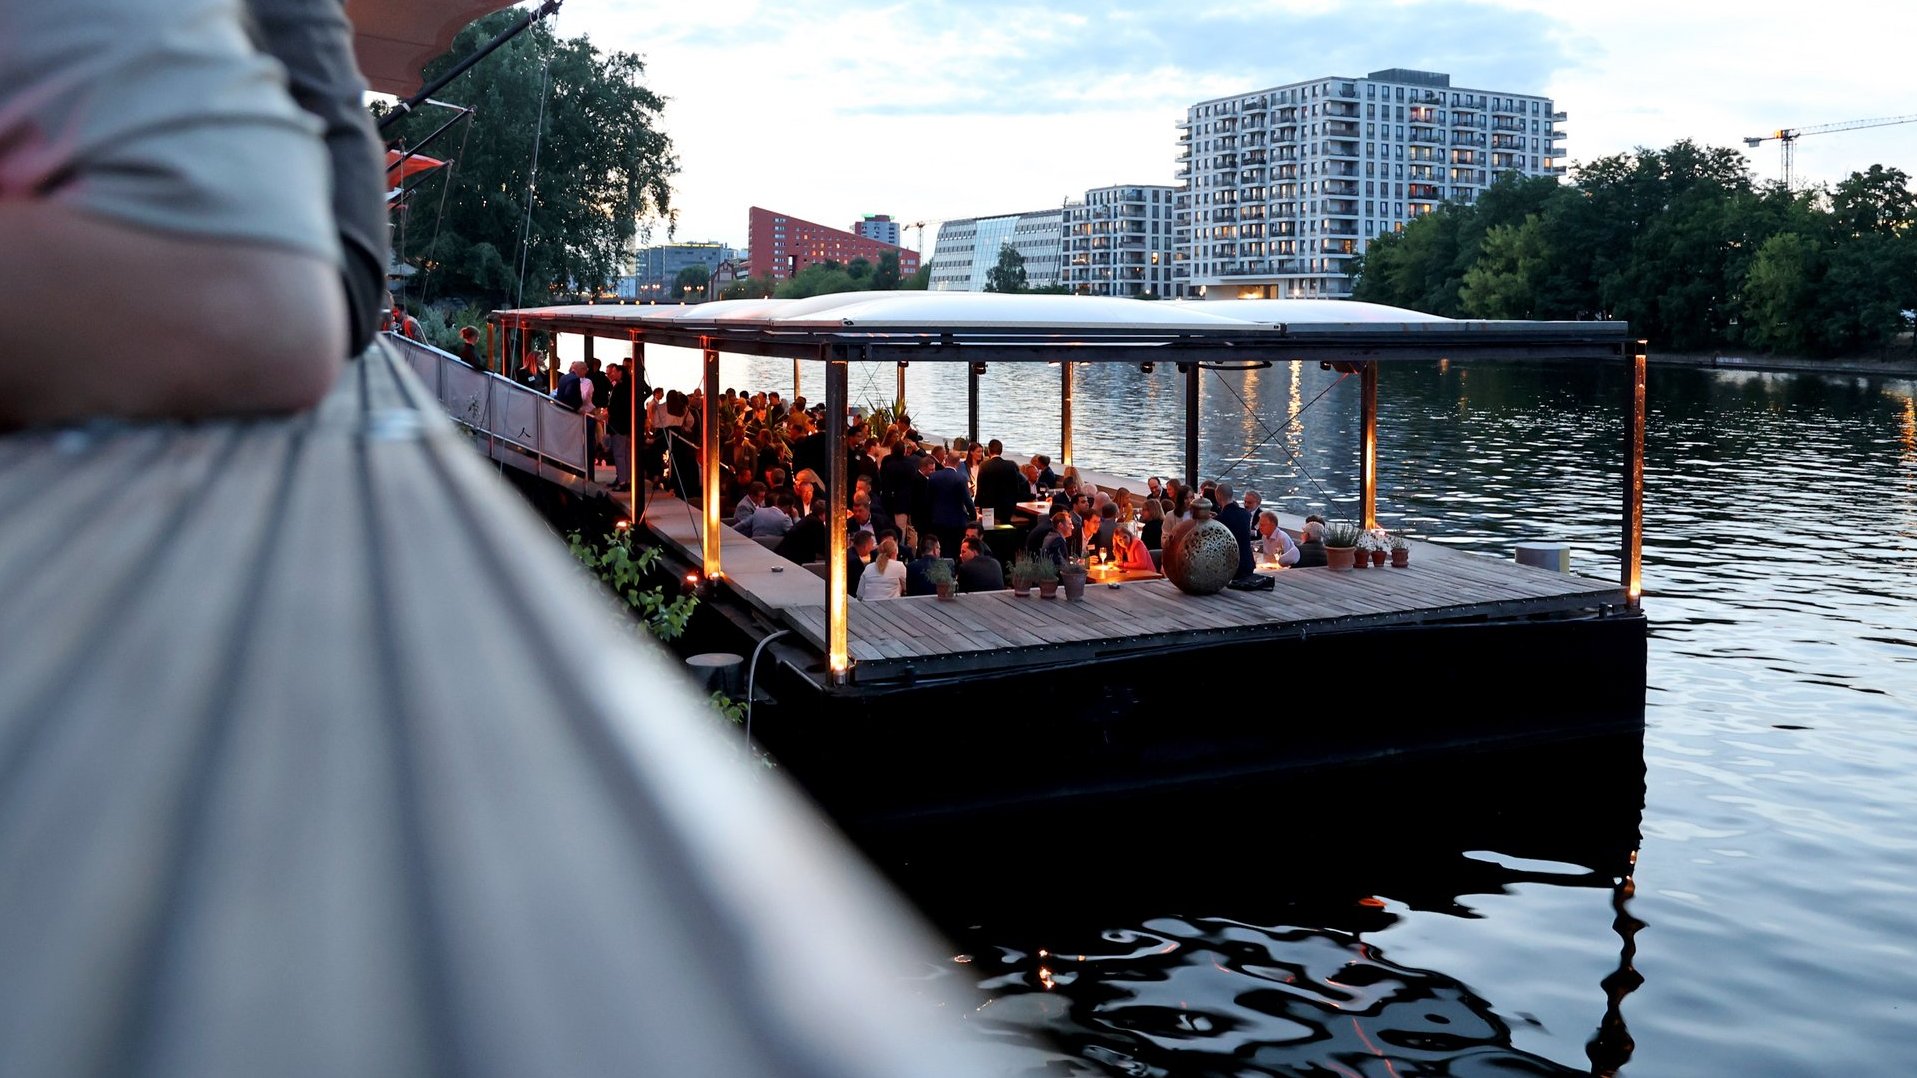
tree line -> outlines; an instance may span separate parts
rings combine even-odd
[[[1834,185],[1794,191],[1756,182],[1742,152],[1682,140],[1661,151],[1641,148],[1581,166],[1574,182],[1508,174],[1470,205],[1449,203],[1378,239],[1354,262],[1354,298],[1455,318],[1624,319],[1656,349],[1692,353],[1737,348],[1780,354],[1825,357],[1881,352],[1899,343],[1917,309],[1917,236],[1911,227],[1917,208],[1906,173],[1877,164]]]

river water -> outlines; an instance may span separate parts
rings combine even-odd
[[[1917,383],[1897,379],[1651,368],[1646,456],[1643,602],[1651,626],[1646,724],[1640,743],[1438,769],[1363,772],[1277,785],[1222,806],[1166,805],[1143,819],[1078,819],[1025,833],[1017,850],[985,847],[959,862],[884,865],[954,943],[953,975],[972,979],[990,1000],[972,1017],[981,1034],[1024,1053],[1007,1073],[1129,1075],[1614,1073],[1660,1077],[1912,1073],[1917,1061]],[[1623,381],[1618,370],[1428,364],[1381,372],[1379,517],[1419,537],[1500,558],[1526,538],[1570,542],[1574,572],[1617,576]],[[1229,474],[1290,514],[1348,507],[1353,495],[1358,384],[1310,363],[1203,376],[1201,474]],[[1075,451],[1080,465],[1127,475],[1182,473],[1182,380],[1167,369],[1078,369]],[[1268,707],[1277,721],[1362,721],[1366,668],[1349,671],[1166,671],[1193,683],[1195,706]],[[1056,453],[1058,368],[995,366],[985,375],[981,430],[1010,444]],[[960,368],[913,365],[907,394],[921,427],[962,432],[967,398]],[[1288,716],[1283,705],[1289,677],[1349,678],[1350,716]],[[791,391],[790,364],[753,360],[725,368],[727,382]],[[853,368],[853,400],[889,401],[893,370]],[[692,364],[660,356],[654,379],[691,388]],[[1434,722],[1470,700],[1433,700]]]

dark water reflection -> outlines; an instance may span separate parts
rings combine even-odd
[[[1235,805],[1165,805],[1138,818],[1060,820],[886,865],[971,959],[952,971],[979,980],[994,999],[975,1016],[983,1035],[1051,1048],[1029,1074],[1476,1074],[1606,1072],[1651,1076],[1890,1074],[1917,1070],[1917,463],[1917,386],[1910,381],[1652,368],[1645,490],[1645,604],[1651,623],[1649,695],[1640,766],[1511,763],[1507,769],[1418,777],[1360,772],[1308,790],[1279,784]],[[1434,366],[1386,370],[1381,378],[1380,517],[1425,538],[1503,559],[1521,539],[1570,541],[1575,571],[1610,578],[1617,570],[1622,383],[1595,369]],[[1356,383],[1305,364],[1205,377],[1201,471],[1230,473],[1288,511],[1352,514]],[[1080,369],[1075,453],[1086,466],[1132,475],[1181,471],[1183,398],[1175,373]],[[1268,707],[1277,721],[1363,721],[1365,669],[1345,671],[1167,670],[1192,681],[1194,706]],[[982,429],[1026,450],[1056,450],[1057,368],[994,368],[987,374]],[[926,429],[961,432],[966,402],[962,372],[921,363],[909,369],[912,406]],[[1350,679],[1348,715],[1287,715],[1286,684],[1299,676]],[[727,377],[786,390],[790,365],[753,362]],[[1562,802],[1550,811],[1529,807],[1540,774],[1557,775]],[[853,377],[873,400],[891,397],[890,369]],[[1470,700],[1432,700],[1433,722]],[[1511,829],[1514,814],[1544,826]]]

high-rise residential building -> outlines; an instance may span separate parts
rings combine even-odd
[[[1396,230],[1448,200],[1469,204],[1503,173],[1555,177],[1564,174],[1561,122],[1567,118],[1548,98],[1514,92],[1453,88],[1449,74],[1388,68],[1360,78],[1326,77],[1201,102],[1189,107],[1179,140],[1179,177],[1185,184],[1177,208],[1178,278],[1207,299],[1349,296],[1348,264],[1375,235]]]
[[[888,215],[880,214],[868,214],[853,225],[851,231],[866,238],[894,246],[901,246],[900,224]]]
[[[1174,284],[1174,201],[1179,189],[1170,186],[1122,185],[1088,190],[1081,201],[1067,202],[1063,209],[1062,282],[1075,293],[1092,295],[1170,298],[1184,295]]]
[[[1028,288],[1060,284],[1062,207],[1012,214],[941,221],[934,243],[928,287],[932,290],[984,291],[988,273],[998,262],[1001,248],[1009,243],[1023,258]]]
[[[738,260],[740,256],[728,245],[715,241],[648,246],[635,252],[633,274],[618,281],[619,298],[661,302],[678,302],[681,298],[674,291],[679,273],[691,265],[703,265],[710,275],[722,262]]]
[[[876,265],[887,250],[899,257],[901,278],[909,278],[918,271],[919,253],[897,246],[755,206],[749,209],[748,237],[750,275],[784,280],[791,277],[813,264],[830,261],[845,265],[860,257]]]

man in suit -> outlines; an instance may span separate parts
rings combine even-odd
[[[827,504],[824,499],[814,499],[809,512],[785,534],[784,538],[774,547],[774,554],[802,564],[824,560],[827,544],[827,532],[825,516]]]
[[[1214,515],[1217,520],[1231,530],[1238,544],[1239,562],[1234,578],[1240,580],[1255,576],[1256,565],[1252,552],[1252,523],[1248,511],[1233,499],[1234,491],[1229,483],[1221,480],[1216,483],[1214,490],[1217,508]]]
[[[957,578],[958,590],[962,593],[1002,590],[1006,587],[1002,564],[995,558],[987,554],[979,537],[968,535],[962,541]]]
[[[957,549],[962,538],[964,527],[976,516],[976,508],[964,476],[952,467],[940,467],[931,472],[927,479],[927,493],[931,530],[940,537],[943,548]]]
[[[1025,489],[1024,479],[1016,465],[1004,456],[1002,442],[994,437],[987,444],[988,457],[980,467],[976,482],[976,502],[978,506],[992,509],[997,522],[1010,523],[1021,494]]]

